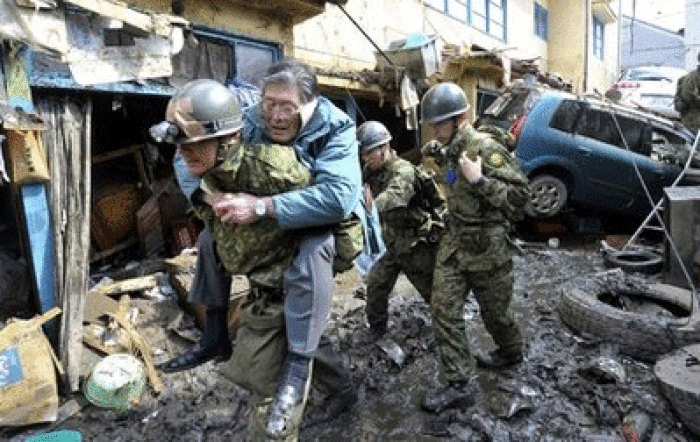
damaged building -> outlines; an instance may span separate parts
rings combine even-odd
[[[193,246],[201,226],[188,209],[188,203],[172,177],[173,146],[154,144],[147,130],[163,118],[167,102],[178,87],[195,78],[213,78],[225,84],[243,100],[255,104],[257,80],[266,67],[288,55],[296,57],[316,68],[321,92],[359,124],[370,119],[383,122],[393,135],[392,145],[402,156],[414,160],[417,148],[432,136],[418,121],[420,97],[433,83],[453,80],[463,88],[473,106],[469,116],[475,121],[506,87],[529,75],[550,87],[580,93],[605,90],[617,76],[618,1],[590,0],[572,3],[562,0],[380,0],[284,0],[264,1],[222,0],[126,0],[13,0],[0,4],[2,83],[0,93],[3,146],[0,168],[0,204],[8,209],[0,212],[0,299],[3,317],[47,315],[46,334],[56,349],[61,386],[65,394],[81,390],[84,358],[104,345],[88,336],[86,323],[98,318],[105,308],[121,327],[129,329],[123,305],[108,296],[171,285],[186,293],[188,281],[176,275],[162,282],[163,261],[169,268],[191,268],[193,258],[180,260],[180,252]],[[122,285],[101,282],[103,273],[130,274],[128,264],[135,260],[152,269]],[[412,322],[402,332],[418,334],[422,326]],[[154,392],[162,387],[155,374],[148,373]],[[425,337],[413,350],[416,355],[428,348]],[[571,334],[566,336],[562,350],[573,347]],[[244,280],[234,289],[245,293]]]

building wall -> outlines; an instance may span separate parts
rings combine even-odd
[[[627,16],[623,16],[623,26],[621,48],[621,69],[624,70],[628,68],[645,65],[655,65],[685,68],[685,57],[686,51],[684,45],[683,36],[675,32],[654,25],[638,19],[633,20]]]
[[[604,52],[602,60],[593,55],[592,48],[592,44],[589,40],[588,49],[589,57],[589,74],[586,92],[591,91],[598,91],[604,94],[616,80],[619,73],[618,59],[619,49],[619,40],[620,28],[618,20],[619,16],[619,1],[608,1],[609,6],[608,10],[612,16],[610,17],[600,17],[604,23]],[[589,17],[590,22],[589,27],[592,31],[592,17]],[[598,2],[605,3],[600,0],[592,0],[592,3]]]
[[[415,32],[439,36],[442,43],[449,43],[467,47],[474,44],[490,49],[501,49],[505,55],[521,58],[547,58],[546,43],[533,34],[533,0],[507,1],[507,39],[503,41],[471,27],[463,20],[450,16],[421,0],[355,0],[347,3],[344,8],[382,50],[387,48],[392,41],[402,39]],[[296,26],[294,30],[295,45],[294,50],[296,56],[312,61],[318,65],[346,70],[372,69],[375,64],[375,48],[369,41],[336,6],[328,5],[325,13]],[[548,3],[544,0],[540,4]]]
[[[550,0],[549,5],[549,48],[548,55],[550,71],[558,73],[566,80],[570,81],[575,91],[581,91],[584,83],[585,46],[586,37],[585,0],[570,1],[564,0]]]
[[[224,0],[209,0],[205,1],[191,0],[186,0],[184,18],[196,24],[222,30],[233,34],[261,40],[283,44],[285,54],[290,54],[293,50],[293,27],[291,21],[283,18],[269,16],[251,9],[238,6]],[[171,13],[171,0],[131,0],[126,3],[132,7],[159,13]]]
[[[473,44],[489,49],[502,51],[504,56],[520,59],[535,59],[543,71],[556,71],[573,84],[576,91],[582,91],[586,80],[589,88],[605,88],[611,84],[617,70],[617,26],[615,21],[605,27],[605,61],[588,59],[589,71],[584,75],[587,23],[586,13],[591,11],[589,0],[508,0],[506,8],[507,35],[505,41],[486,34],[466,24],[466,19],[458,19],[440,11],[443,0],[355,0],[347,3],[344,8],[381,49],[387,48],[390,42],[417,32],[440,36],[439,42],[456,44],[466,48]],[[338,7],[329,4],[324,13],[296,26],[294,30],[294,54],[316,66],[329,67],[343,71],[352,70],[373,69],[376,63],[375,48],[341,11]],[[548,9],[549,33],[547,42],[534,34],[534,1]],[[611,1],[612,9],[617,10],[618,1]]]
[[[698,65],[698,55],[700,52],[700,3],[696,0],[686,0],[685,37],[685,46],[687,50],[685,57],[685,69],[690,70],[696,69]]]

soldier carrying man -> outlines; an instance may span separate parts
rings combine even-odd
[[[283,124],[275,119],[270,131],[276,137],[264,140],[245,135],[250,142],[241,142],[238,137],[252,127],[243,124],[243,115],[233,95],[222,85],[210,80],[195,81],[185,86],[169,103],[167,121],[158,125],[154,138],[176,143],[190,173],[204,178],[190,198],[207,225],[198,242],[198,262],[189,301],[208,307],[203,339],[193,349],[166,362],[160,369],[167,372],[186,370],[212,359],[225,359],[232,352],[226,329],[226,311],[231,273],[248,275],[253,290],[284,303],[287,347],[283,370],[263,428],[270,438],[283,439],[295,433],[307,396],[313,360],[318,358],[319,342],[326,325],[333,290],[332,267],[339,262],[333,259],[336,251],[347,250],[342,261],[352,260],[355,248],[355,223],[334,224],[307,231],[293,230],[283,223],[297,206],[287,200],[300,196],[298,192],[313,191],[315,186],[329,187],[328,177],[319,171],[320,167],[334,167],[332,160],[319,165],[320,159],[330,155],[340,163],[347,159],[349,181],[353,179],[353,169],[357,171],[357,199],[359,203],[359,167],[354,139],[354,125],[349,123],[345,126],[353,137],[340,135],[341,124],[334,126],[334,145],[328,146],[312,144],[318,161],[313,168],[295,144],[287,142],[300,132],[326,130],[332,118],[350,120],[326,102],[315,96],[315,76],[304,67],[291,62],[284,62],[270,68],[269,84],[263,87],[263,111],[274,116],[282,112],[292,120],[292,124]],[[336,412],[353,401],[354,391],[346,372],[319,359],[319,381],[335,392],[332,398],[340,400],[338,407],[328,406]],[[297,102],[308,89],[313,102],[300,112]],[[324,209],[318,200],[297,209],[305,213]],[[334,241],[335,230],[354,241],[351,246],[344,240]],[[354,199],[351,185],[344,201],[351,210]],[[332,150],[347,149],[347,155],[334,155]],[[303,92],[298,84],[308,79],[308,86]],[[333,184],[341,185],[344,175],[336,177]],[[265,101],[282,100],[284,105],[270,104]],[[358,243],[362,243],[361,224]],[[316,222],[328,221],[317,216]]]

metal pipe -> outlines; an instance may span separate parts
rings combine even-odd
[[[376,49],[388,62],[392,67],[396,67],[392,60],[387,56],[383,50],[379,48],[379,47],[372,39],[362,28],[349,14],[343,7],[343,6],[338,3],[334,3],[348,18],[360,31],[370,42]]]

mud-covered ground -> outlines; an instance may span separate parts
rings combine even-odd
[[[515,260],[515,292],[513,305],[528,343],[524,362],[511,369],[492,371],[475,368],[482,389],[475,406],[432,414],[420,411],[420,399],[430,385],[437,383],[439,374],[429,309],[405,279],[400,279],[391,302],[388,340],[377,343],[369,340],[364,316],[361,281],[354,271],[339,277],[335,304],[328,336],[346,359],[359,390],[359,400],[350,409],[329,422],[302,426],[299,441],[594,441],[625,441],[622,422],[626,418],[642,430],[651,422],[644,440],[656,442],[678,442],[699,440],[680,425],[669,404],[658,390],[652,364],[640,362],[618,353],[615,346],[578,337],[562,324],[557,310],[563,285],[591,277],[606,271],[600,249],[600,237],[562,238],[557,248],[547,247],[545,236],[541,247],[528,247]],[[58,425],[0,431],[0,440],[23,441],[32,434],[59,429],[80,430],[86,442],[156,441],[201,442],[247,440],[251,396],[221,376],[217,365],[209,363],[188,372],[162,376],[166,389],[157,397],[147,390],[138,406],[122,416],[84,402],[82,410]],[[190,344],[165,330],[179,310],[174,301],[158,302],[136,298],[133,303],[139,308],[138,329],[156,350],[156,358],[164,359]],[[472,300],[466,306],[471,348],[486,351],[494,348],[481,323],[476,303]],[[602,356],[624,372],[622,377],[612,380],[592,364]],[[312,391],[307,411],[321,408],[322,395]],[[660,277],[647,277],[651,283]]]

